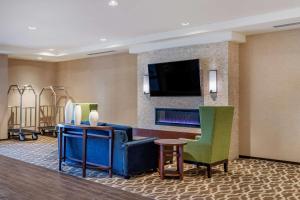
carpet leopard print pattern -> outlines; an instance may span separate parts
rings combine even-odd
[[[158,173],[150,173],[139,175],[127,180],[117,176],[113,176],[113,178],[108,178],[107,173],[99,171],[88,170],[86,179],[92,181],[113,187],[159,200],[177,200],[182,199],[197,200],[203,199],[207,200],[224,199],[238,200],[241,199],[261,199],[270,200],[277,199],[300,200],[300,166],[296,165],[266,161],[251,159],[241,159],[230,162],[229,167],[229,171],[227,174],[223,172],[222,166],[215,167],[213,171],[213,177],[210,179],[206,177],[205,168],[196,169],[193,165],[184,164],[185,173],[184,180],[170,179],[160,180]],[[41,135],[37,141],[32,141],[20,142],[16,140],[0,141],[0,154],[6,156],[27,162],[54,170],[58,171],[57,146],[57,139]],[[81,177],[81,168],[63,165],[63,172],[75,176]]]

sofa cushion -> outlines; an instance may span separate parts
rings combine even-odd
[[[98,121],[97,126],[105,126],[105,123],[103,122],[99,122]]]
[[[127,135],[127,141],[124,142],[130,141],[133,141],[132,128],[132,127],[124,125],[113,124],[109,123],[99,122],[98,121],[97,126],[109,126],[113,128],[115,130],[125,131]],[[82,121],[81,124],[84,125],[90,125],[89,121]],[[74,121],[71,122],[74,123]]]
[[[90,125],[90,122],[88,121],[81,121],[81,124],[84,125]],[[105,126],[105,123],[101,122],[99,122],[98,121],[97,126]],[[74,121],[70,122],[73,123],[74,123]]]

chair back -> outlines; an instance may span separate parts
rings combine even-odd
[[[232,124],[233,120],[234,108],[231,106],[200,106],[200,112],[201,126],[202,134],[201,141],[211,145],[211,163],[223,160],[228,159],[230,145],[231,137]]]

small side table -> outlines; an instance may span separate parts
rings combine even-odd
[[[163,180],[165,176],[179,177],[181,181],[183,178],[183,147],[187,142],[181,140],[175,139],[158,139],[160,140],[155,140],[155,144],[159,145],[160,149],[159,154],[159,173],[162,180]],[[165,162],[165,158],[166,156],[170,157],[174,157],[174,153],[175,153],[177,161],[177,170],[175,171],[170,171],[165,170],[164,166]],[[171,151],[170,148],[165,149],[165,147],[173,147]],[[176,150],[174,150],[174,147],[176,147]]]

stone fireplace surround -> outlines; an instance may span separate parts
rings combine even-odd
[[[238,100],[238,81],[239,67],[238,54],[239,52],[237,43],[229,42],[219,42],[217,43],[205,44],[183,47],[179,47],[152,51],[138,54],[138,71],[137,75],[138,83],[138,119],[137,126],[141,128],[178,131],[185,132],[201,133],[201,129],[197,128],[180,127],[172,126],[155,125],[155,108],[196,109],[201,105],[233,105],[235,108],[235,112],[232,132],[230,154],[230,159],[237,158],[239,154],[238,135]],[[200,97],[151,97],[143,93],[143,77],[147,72],[148,64],[163,62],[168,62],[184,60],[188,60],[190,59],[200,59],[200,73],[202,96]],[[218,75],[218,89],[217,98],[215,101],[210,97],[208,86],[208,70],[211,70],[216,68]]]

